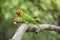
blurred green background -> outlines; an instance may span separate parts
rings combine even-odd
[[[16,16],[15,11],[18,10],[22,9],[23,10],[28,14],[30,15],[39,22],[43,24],[45,23],[46,24],[51,24],[60,26],[60,0],[0,0],[0,40],[7,40],[11,38],[12,38],[12,37],[19,26],[21,24],[15,25],[13,22],[13,20]],[[41,32],[40,34],[30,33],[32,32],[27,33],[24,35],[23,40],[60,40],[60,35],[57,33],[53,31],[52,32],[48,31],[46,32],[48,33],[45,33]]]

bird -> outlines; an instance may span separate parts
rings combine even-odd
[[[14,19],[14,24],[21,23],[26,23],[26,24],[30,23],[35,24],[37,28],[45,32],[44,28],[39,26],[39,24],[35,21],[33,17],[29,15],[22,10],[16,10],[16,14],[18,17]]]

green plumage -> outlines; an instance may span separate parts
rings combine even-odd
[[[35,18],[33,18],[29,15],[25,13],[21,10],[20,11],[20,16],[18,16],[19,20],[19,24],[20,22],[29,23],[35,24],[37,28],[39,28],[44,31],[44,29],[38,25],[38,23],[33,19]]]

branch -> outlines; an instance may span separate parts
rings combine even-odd
[[[20,25],[16,32],[12,38],[12,39],[9,40],[22,40],[22,38],[27,29],[28,29],[28,25],[24,24],[23,24],[21,25]]]
[[[19,27],[14,35],[11,40],[22,40],[23,36],[25,32],[33,32],[37,33],[43,31],[39,29],[34,25],[22,23],[24,24],[20,25],[20,27]],[[53,31],[60,32],[60,27],[54,25],[46,24],[40,24],[42,25],[38,25],[44,28],[45,30],[49,30]]]

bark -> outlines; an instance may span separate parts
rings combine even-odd
[[[39,29],[34,25],[28,24],[23,23],[23,24],[19,26],[19,27],[14,35],[11,40],[22,40],[24,33],[29,32],[33,32],[38,33],[43,31]],[[60,27],[56,26],[57,25],[45,24],[41,24],[39,25],[45,29],[45,31],[48,30],[53,31],[60,32]]]

